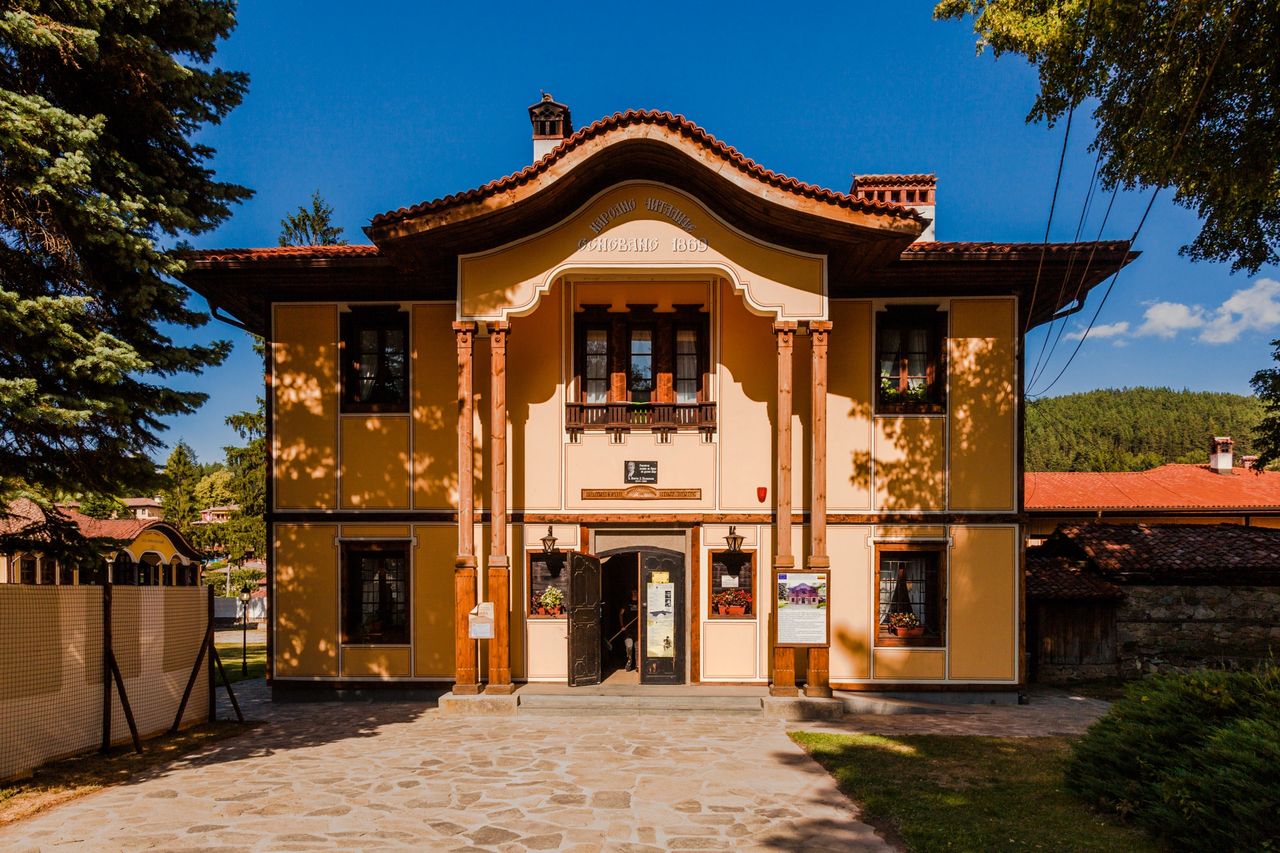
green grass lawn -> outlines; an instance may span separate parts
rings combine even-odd
[[[929,735],[905,736],[845,735],[796,732],[791,736],[835,777],[841,789],[862,807],[862,819],[914,851],[964,850],[1141,851],[1162,849],[1142,831],[1110,821],[1064,790],[1063,774],[1071,740],[1060,737],[1017,738]]]
[[[247,647],[247,675],[241,675],[242,649],[241,643],[222,642],[215,644],[229,680],[233,683],[247,679],[265,678],[267,660],[265,643],[250,643]],[[221,684],[220,677],[215,683]]]

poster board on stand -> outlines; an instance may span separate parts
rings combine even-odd
[[[830,642],[829,570],[774,572],[773,579],[775,646],[785,648],[801,648],[828,647]]]

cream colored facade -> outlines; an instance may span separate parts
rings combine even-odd
[[[829,569],[829,642],[815,652],[795,649],[793,672],[810,687],[897,688],[908,686],[1008,689],[1022,682],[1021,332],[1061,307],[1029,296],[1034,259],[1013,252],[910,245],[928,224],[912,207],[806,187],[763,171],[676,117],[638,113],[600,122],[575,135],[525,173],[468,194],[377,217],[368,230],[377,247],[207,252],[194,257],[188,283],[270,338],[272,646],[274,683],[458,682],[504,679],[563,683],[569,676],[568,620],[531,614],[528,558],[542,552],[548,526],[562,549],[601,554],[651,547],[684,555],[681,682],[778,684],[780,660],[774,646],[773,572]],[[697,428],[581,424],[573,407],[584,399],[580,325],[641,311],[658,321],[681,312],[704,321],[708,336]],[[410,398],[406,412],[342,413],[343,315],[381,305],[407,318]],[[396,644],[343,644],[343,553],[353,542],[409,542],[410,607],[407,641]],[[908,307],[941,321],[940,406],[911,412],[878,405],[877,318]],[[882,555],[911,546],[934,550],[941,566],[935,639],[895,643],[885,635]],[[753,612],[723,619],[711,600],[713,552],[724,552],[731,525],[754,557]],[[499,633],[471,661],[461,616],[480,601],[498,601]],[[656,464],[656,483],[624,483],[624,465],[637,459]],[[351,283],[386,268],[400,277],[362,288]],[[637,178],[636,162],[657,163]]]

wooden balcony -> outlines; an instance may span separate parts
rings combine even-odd
[[[587,430],[628,431],[633,430],[714,432],[716,428],[716,404],[712,402],[686,403],[638,403],[628,402],[588,403],[568,402],[566,406],[566,428],[572,432]]]

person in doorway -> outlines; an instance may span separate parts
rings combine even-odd
[[[638,613],[638,591],[633,587],[630,591],[630,601],[619,610],[618,617],[625,648],[625,671],[633,671],[636,667],[636,656],[635,649],[637,633]]]

